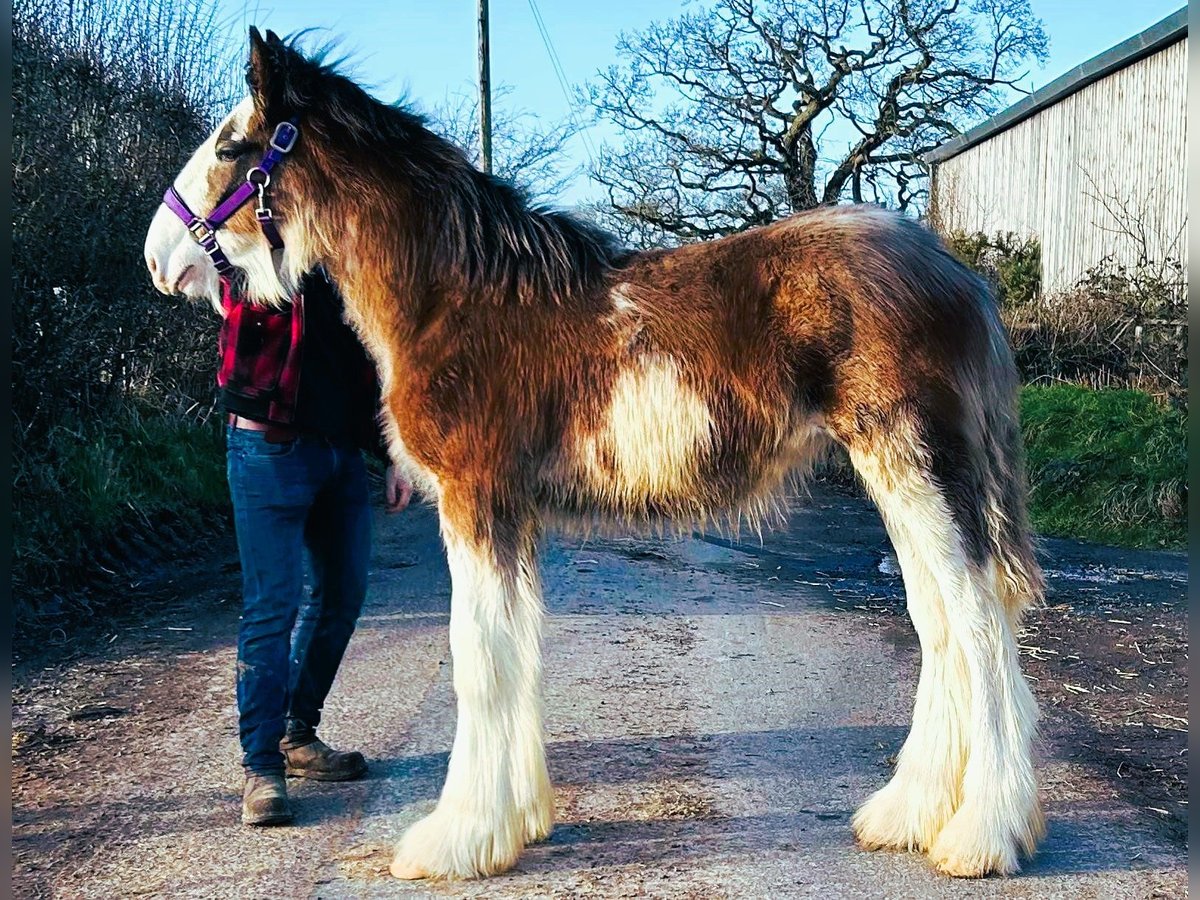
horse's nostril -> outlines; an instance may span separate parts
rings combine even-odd
[[[157,276],[158,272],[157,260],[152,256],[147,258],[147,265],[152,276]]]

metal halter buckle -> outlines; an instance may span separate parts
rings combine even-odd
[[[257,189],[257,207],[255,211],[256,215],[261,222],[266,218],[268,219],[272,217],[271,211],[266,204],[266,199],[265,190],[270,181],[269,174],[264,173],[266,179],[260,182],[250,178],[248,173],[247,179],[255,184]],[[251,173],[255,171],[263,171],[260,169],[252,169]]]
[[[214,231],[205,219],[197,217],[187,224],[187,227],[197,242],[203,244],[204,240],[214,236]]]
[[[282,153],[289,153],[294,146],[299,134],[298,128],[289,121],[282,121],[276,127],[273,135],[269,142],[270,147]]]

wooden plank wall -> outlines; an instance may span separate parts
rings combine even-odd
[[[1040,237],[1043,250],[1043,284],[1045,291],[1069,287],[1107,255],[1132,267],[1143,253],[1156,262],[1170,256],[1187,265],[1186,105],[1187,45],[1186,38],[1092,84],[1014,126],[937,165],[934,175],[934,204],[940,229],[1009,233]]]

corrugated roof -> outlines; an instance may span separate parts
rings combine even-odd
[[[932,164],[952,157],[1002,131],[1015,125],[1051,105],[1118,70],[1126,67],[1186,37],[1188,32],[1188,10],[1185,6],[1144,31],[1126,40],[1069,71],[1044,87],[1025,97],[1002,112],[964,133],[944,143],[923,157],[926,162]]]

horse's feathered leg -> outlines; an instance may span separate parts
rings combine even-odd
[[[856,468],[863,476],[885,522],[901,568],[909,613],[921,644],[921,664],[910,732],[898,755],[893,778],[867,800],[855,815],[851,825],[860,843],[868,849],[928,850],[961,801],[960,779],[966,763],[967,741],[964,725],[970,714],[969,681],[955,674],[963,672],[963,657],[949,630],[946,606],[935,577],[924,561],[919,544],[923,540],[917,516],[905,506],[903,495],[892,490],[871,459],[852,451]]]
[[[511,868],[526,843],[546,837],[552,827],[553,799],[545,763],[540,692],[542,604],[536,557],[537,522],[527,511],[518,514],[486,502],[486,493],[463,486],[443,487],[440,506],[442,529],[453,583],[450,634],[459,717],[446,780],[436,810],[410,828],[401,839],[391,870],[399,878],[467,878],[494,874]]]
[[[900,414],[887,433],[844,437],[855,465],[879,505],[901,561],[911,614],[922,645],[922,668],[912,728],[900,755],[894,779],[861,807],[852,824],[863,846],[926,850],[934,864],[947,874],[970,877],[1016,872],[1021,853],[1031,853],[1044,828],[1031,759],[1037,707],[1019,668],[1015,632],[1017,613],[1004,570],[1016,571],[1008,561],[1028,557],[1027,547],[1008,546],[994,493],[1005,490],[1012,473],[991,461],[980,440],[968,439],[962,423],[913,421]],[[1029,583],[1022,604],[1035,597],[1039,583]],[[953,452],[953,468],[938,458]]]

